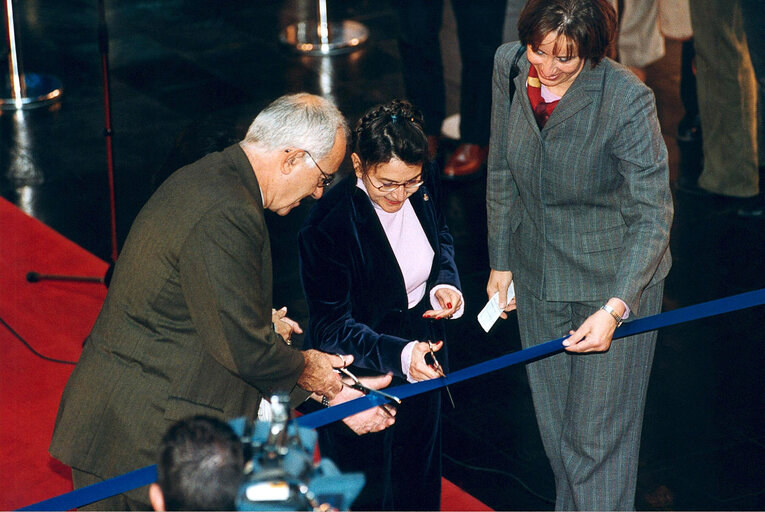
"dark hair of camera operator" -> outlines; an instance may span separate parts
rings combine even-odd
[[[438,171],[428,159],[427,139],[421,114],[410,102],[396,100],[371,108],[355,125],[351,159],[355,172],[330,190],[313,208],[300,231],[301,276],[309,308],[309,325],[304,346],[331,353],[353,355],[352,371],[362,374],[393,374],[395,385],[439,377],[437,368],[426,363],[430,340],[440,362],[446,365],[446,350],[442,350],[444,325],[434,325],[429,333],[429,319],[458,317],[464,309],[451,238],[438,202]],[[395,425],[380,433],[357,437],[340,424],[319,429],[320,450],[343,471],[364,471],[367,484],[352,506],[356,510],[438,510],[440,506],[440,395],[438,391],[410,398],[398,408]]]
[[[150,487],[150,499],[155,510],[234,510],[235,500],[242,479],[244,466],[242,442],[226,422],[211,417],[203,416],[195,416],[176,423],[170,427],[163,438],[159,453],[158,481]]]

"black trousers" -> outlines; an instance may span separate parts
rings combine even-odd
[[[452,6],[456,20],[462,65],[460,105],[461,124],[460,129],[462,142],[488,145],[490,131],[491,87],[494,54],[501,42],[507,0],[452,0]],[[442,22],[443,0],[395,0],[394,4],[399,14],[400,24],[399,47],[407,96],[424,114],[427,135],[438,135],[445,115],[445,91],[439,34]]]
[[[397,407],[396,421],[393,426],[381,432],[358,436],[340,421],[318,429],[320,453],[334,462],[342,472],[364,472],[366,479],[365,487],[352,506],[352,510],[440,510],[441,482],[441,429],[440,425],[441,393],[439,389],[407,399]],[[426,341],[429,336],[427,321],[422,318],[422,313],[430,308],[428,293],[416,307],[406,312],[394,332],[386,330],[386,334],[396,335],[406,339]],[[439,340],[444,339],[443,320],[435,323],[435,337]],[[447,370],[447,355],[445,346],[437,353],[439,360]],[[401,379],[395,378],[390,387],[406,383]],[[355,373],[363,375],[365,371],[353,369]]]
[[[364,489],[352,505],[352,510],[440,510],[441,469],[440,392],[436,391],[409,398],[399,406],[394,426],[381,432],[357,436],[340,421],[318,429],[321,454],[334,462],[342,472],[363,472],[366,478]]]

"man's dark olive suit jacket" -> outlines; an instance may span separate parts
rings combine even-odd
[[[272,329],[272,258],[261,193],[252,168],[243,150],[236,144],[176,171],[155,193],[137,216],[118,260],[106,300],[63,394],[50,449],[51,454],[72,467],[106,478],[156,462],[156,452],[162,435],[174,421],[197,413],[226,418],[255,414],[262,395],[278,390],[293,391],[303,399],[307,394],[295,386],[304,364],[301,352],[287,346]]]

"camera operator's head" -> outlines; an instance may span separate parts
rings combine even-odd
[[[169,429],[163,438],[159,453],[158,474],[158,481],[150,487],[150,499],[155,510],[234,510],[235,500],[243,474],[243,447],[241,441],[229,425],[213,417],[196,416],[178,422]]]

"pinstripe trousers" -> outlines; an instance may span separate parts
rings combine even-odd
[[[615,340],[608,352],[593,354],[576,354],[562,353],[527,364],[527,371],[540,434],[556,480],[556,510],[633,510],[634,505],[639,449],[646,394],[655,347],[656,331]],[[543,301],[522,288],[516,299],[521,338],[524,348],[566,335],[570,329],[575,329],[606,301],[581,303]],[[648,316],[660,312],[663,290],[663,281],[644,290],[639,316]]]

